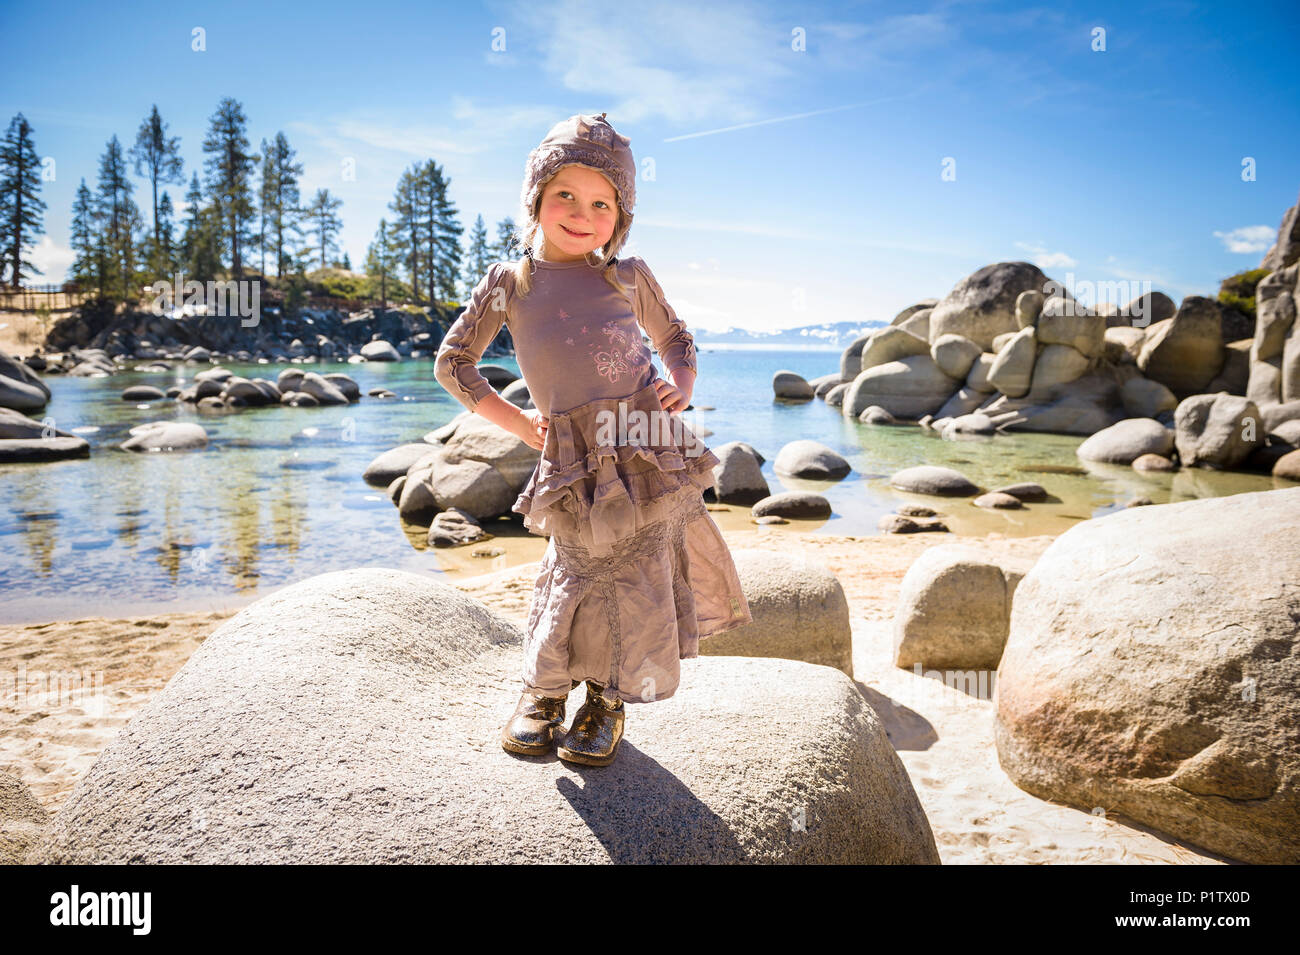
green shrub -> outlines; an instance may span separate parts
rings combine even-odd
[[[1218,301],[1227,307],[1234,308],[1253,319],[1256,317],[1255,300],[1255,291],[1259,282],[1272,271],[1263,268],[1246,271],[1222,280]]]

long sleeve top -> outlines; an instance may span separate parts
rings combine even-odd
[[[620,281],[632,292],[631,299],[621,295],[586,261],[556,262],[537,259],[529,294],[520,300],[512,294],[514,278],[510,264],[495,262],[472,292],[469,304],[445,336],[435,359],[435,377],[469,411],[495,390],[475,366],[505,322],[516,344],[516,357],[535,406],[547,417],[599,398],[620,398],[643,388],[657,376],[648,350],[643,344],[639,328],[645,329],[667,369],[697,368],[694,338],[665,298],[661,287],[641,257],[626,257],[616,266]]]

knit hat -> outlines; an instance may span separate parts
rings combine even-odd
[[[528,156],[521,196],[521,231],[526,235],[534,234],[538,225],[534,212],[537,201],[547,183],[563,166],[575,164],[588,167],[604,174],[613,184],[625,221],[621,228],[617,227],[606,246],[605,261],[613,259],[622,248],[630,230],[635,202],[636,167],[628,138],[616,132],[602,111],[600,115],[578,114],[556,124],[542,141]]]

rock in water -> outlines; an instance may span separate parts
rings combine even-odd
[[[30,858],[39,863],[247,863],[735,862],[938,863],[932,831],[904,769],[875,714],[851,680],[838,670],[789,660],[702,656],[686,663],[677,695],[652,705],[631,705],[618,759],[607,768],[575,770],[554,758],[513,757],[498,739],[519,697],[523,633],[465,594],[422,574],[373,567],[323,574],[278,591],[246,608],[209,636],[177,674],[119,733],[77,784]],[[570,716],[582,698],[570,696]]]
[[[1300,627],[1300,551],[1294,539],[1300,516],[1299,487],[1127,509],[1078,524],[1056,539],[1021,582],[1014,596],[1008,639],[998,672],[995,735],[1000,763],[1017,786],[1039,797],[1091,810],[1097,806],[1235,859],[1266,864],[1300,863]]]

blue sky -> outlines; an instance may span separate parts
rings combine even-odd
[[[68,266],[71,207],[79,180],[95,185],[98,159],[113,133],[128,147],[153,104],[181,141],[186,181],[202,164],[201,140],[219,100],[230,95],[243,103],[252,147],[283,130],[305,164],[304,197],[324,186],[344,201],[342,245],[359,265],[403,169],[432,157],[446,169],[463,226],[516,214],[525,157],[555,122],[577,112],[604,112],[629,139],[642,170],[629,252],[645,257],[677,311],[694,327],[772,329],[828,321],[887,320],[912,301],[944,295],[957,280],[991,261],[1032,260],[1059,282],[1149,281],[1175,298],[1216,293],[1220,278],[1256,266],[1300,189],[1300,4],[1115,3],[1032,5],[993,2],[769,4],[757,3],[374,3],[8,3],[0,36],[3,122],[21,110],[33,125],[38,154],[55,159],[56,180],[44,184],[46,236],[32,257],[57,282]],[[206,32],[206,51],[190,49],[195,26]],[[1255,181],[1242,179],[1243,158],[1254,159]],[[140,178],[135,198],[147,208],[148,183]],[[355,180],[342,175],[347,159],[355,161]]]

